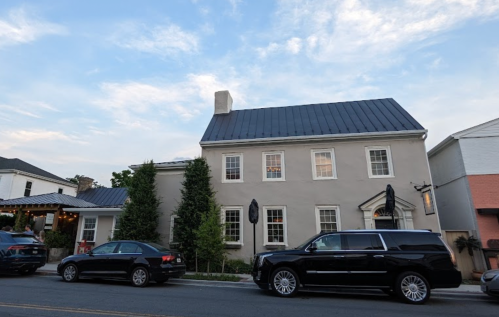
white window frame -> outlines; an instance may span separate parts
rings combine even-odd
[[[85,217],[84,215],[82,222],[80,234],[80,242],[83,238],[83,234],[85,229],[85,219],[96,219],[94,231],[94,238],[92,241],[88,240],[86,241],[89,242],[94,242],[96,241],[98,225],[98,217],[96,216],[91,216]]]
[[[332,149],[312,149],[311,152],[311,159],[313,176],[313,180],[324,180],[337,179],[335,156],[334,148],[330,148]],[[326,152],[331,154],[332,170],[332,176],[330,177],[321,177],[317,176],[317,166],[315,160],[315,154],[318,153],[324,153]]]
[[[316,223],[316,229],[317,233],[320,233],[321,231],[320,210],[333,210],[334,208],[336,215],[336,219],[337,231],[341,231],[341,223],[340,210],[338,205],[320,205],[315,207]]]
[[[114,237],[114,236],[116,229],[116,225],[118,216],[113,216],[113,221],[111,233],[110,238],[113,239]]]
[[[263,223],[264,227],[263,229],[264,237],[263,241],[264,241],[263,245],[266,246],[277,246],[281,245],[288,246],[287,229],[287,219],[286,206],[263,206],[263,215],[262,215],[264,220]],[[268,217],[267,212],[268,210],[272,210],[274,209],[282,209],[283,215],[283,238],[284,242],[268,242]]]
[[[228,153],[222,155],[222,183],[242,183],[243,181],[243,154],[241,153]],[[239,157],[240,159],[240,172],[239,170],[240,175],[240,179],[230,180],[232,179],[226,179],[226,158],[229,157]]]
[[[367,164],[369,178],[392,178],[394,177],[394,173],[392,161],[391,151],[390,146],[366,146],[365,149]],[[370,156],[370,151],[372,151],[373,150],[384,150],[386,151],[388,164],[389,174],[387,175],[373,175],[372,170],[372,166]]]
[[[262,167],[263,181],[285,181],[285,164],[284,151],[270,151],[268,152],[262,152]],[[278,153],[281,157],[281,178],[267,178],[267,174],[266,157],[268,155],[277,155]]]
[[[175,242],[173,240],[174,236],[174,233],[175,219],[180,217],[177,215],[171,215],[170,222],[170,227],[169,242],[170,244]]]
[[[224,206],[221,208],[222,216],[222,224],[224,225],[224,229],[223,233],[225,238],[225,231],[226,215],[226,211],[229,210],[238,210],[239,212],[239,240],[237,241],[229,241],[225,240],[225,244],[235,245],[239,245],[243,246],[244,245],[243,240],[243,207],[241,206]]]

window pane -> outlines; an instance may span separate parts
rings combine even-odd
[[[319,212],[320,230],[326,232],[330,232],[337,231],[336,210],[334,209],[320,209]]]
[[[331,152],[317,152],[319,153],[315,153],[315,158],[316,176],[317,178],[326,177],[332,177],[333,175],[332,171],[333,171]]]
[[[373,176],[374,175],[390,175],[389,169],[388,165],[387,152],[386,150],[370,150],[371,167]]]
[[[240,157],[238,156],[229,156],[225,157],[225,170],[226,168],[225,176],[227,180],[235,180],[240,179]]]
[[[267,154],[266,157],[266,170],[267,178],[278,179],[278,178],[282,178],[281,173],[281,154]]]
[[[240,241],[240,211],[236,209],[237,210],[226,210],[225,213],[225,237],[226,241],[232,242],[236,242]]]
[[[267,236],[268,234],[267,242],[274,243],[284,243],[284,228],[283,209],[267,209]]]

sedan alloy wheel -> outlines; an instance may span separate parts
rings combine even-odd
[[[133,270],[131,278],[132,285],[138,287],[143,287],[147,285],[149,281],[149,274],[147,270],[143,267],[138,267]]]
[[[77,280],[78,278],[78,269],[75,264],[69,264],[65,266],[62,273],[63,280],[67,282],[73,282]]]

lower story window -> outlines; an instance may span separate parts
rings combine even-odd
[[[335,232],[340,230],[339,214],[339,210],[337,206],[323,206],[319,207],[316,207],[317,231],[318,233],[323,232]]]
[[[264,211],[265,221],[264,225],[265,227],[265,238],[264,236],[265,245],[287,245],[287,241],[286,212],[285,207],[264,207]]]
[[[91,241],[95,241],[95,235],[97,224],[97,218],[84,218],[82,236],[82,240]]]
[[[227,244],[242,244],[242,226],[241,222],[242,218],[242,207],[225,207],[222,209],[224,218],[223,221],[225,224],[225,240]]]

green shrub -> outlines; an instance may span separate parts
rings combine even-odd
[[[0,229],[6,226],[14,227],[16,218],[12,216],[6,215],[0,215]]]
[[[73,243],[71,238],[68,234],[61,232],[58,230],[54,231],[50,231],[46,232],[44,244],[49,248],[61,248],[72,249],[73,247]]]
[[[238,276],[222,274],[220,275],[214,275],[208,274],[210,275],[195,273],[197,274],[191,274],[185,275],[181,278],[183,279],[202,280],[228,281],[236,282],[240,282],[240,278]]]
[[[243,274],[250,274],[252,269],[252,265],[244,262],[243,260],[238,259],[236,260],[227,260],[225,263],[224,273]]]

